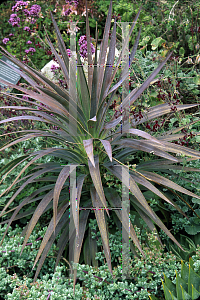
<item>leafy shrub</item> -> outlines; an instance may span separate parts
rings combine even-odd
[[[11,287],[13,287],[12,282],[12,274],[17,273],[18,280],[23,280],[23,276],[28,276],[30,280],[34,273],[32,269],[33,262],[37,255],[37,250],[40,245],[45,233],[46,227],[43,227],[38,224],[35,228],[31,235],[29,239],[29,243],[27,243],[25,248],[23,252],[20,257],[20,253],[22,248],[22,243],[23,237],[21,236],[22,230],[17,224],[15,229],[9,228],[8,233],[0,247],[0,265],[1,269],[0,274],[1,278],[0,295],[5,296],[12,291]],[[48,261],[43,267],[41,271],[40,277],[41,279],[44,274],[53,272],[54,262],[54,258],[56,247],[54,244],[49,253]],[[0,227],[0,236],[2,240],[2,237],[7,225],[5,225]]]
[[[164,253],[164,249],[159,244],[155,233],[149,234],[144,236],[149,247],[143,243],[142,248],[147,258],[139,257],[134,257],[131,253],[130,268],[131,277],[123,279],[120,263],[121,261],[121,235],[117,232],[109,235],[112,262],[116,259],[117,263],[113,269],[114,279],[110,274],[107,264],[104,263],[105,259],[105,254],[101,251],[96,253],[96,259],[100,265],[98,268],[82,264],[78,264],[74,266],[77,270],[77,282],[75,292],[75,296],[73,296],[73,283],[72,278],[66,278],[65,266],[63,266],[64,260],[61,266],[57,267],[53,275],[52,261],[48,262],[48,271],[45,275],[46,265],[46,261],[44,265],[44,273],[41,271],[40,278],[34,284],[32,279],[33,273],[29,270],[25,270],[25,261],[19,255],[21,247],[14,252],[7,251],[7,255],[3,252],[3,259],[1,265],[5,267],[1,271],[3,285],[0,290],[1,294],[7,299],[15,299],[21,297],[20,299],[27,299],[27,297],[35,299],[63,299],[82,299],[81,297],[92,299],[106,299],[110,298],[119,299],[124,296],[127,299],[138,299],[143,300],[150,292],[158,296],[163,296],[160,279],[164,271],[169,278],[174,279],[174,269],[180,270],[180,263],[176,261],[175,257],[169,253]],[[14,230],[9,229],[9,237],[6,237],[2,249],[9,241],[11,235],[13,243],[17,246],[20,241],[19,234],[22,230],[18,227]],[[90,220],[90,226],[93,232],[92,239],[98,239],[98,249],[102,248],[102,240],[98,231],[97,220]],[[39,230],[38,234],[34,236],[35,230],[29,241],[33,242],[31,246],[32,251],[30,251],[30,244],[26,249],[27,253],[31,252],[34,257],[38,242],[34,241],[34,238],[39,235],[43,236],[44,231]],[[136,232],[139,239],[143,236],[140,232],[139,228],[135,227]],[[113,229],[113,222],[109,219],[109,231]],[[6,263],[11,260],[10,264],[15,264],[15,267],[9,268]],[[1,228],[2,235],[4,228]],[[49,253],[49,256],[53,255],[53,253]],[[10,271],[6,273],[6,268]]]

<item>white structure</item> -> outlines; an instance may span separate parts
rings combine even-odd
[[[52,71],[51,70],[52,65],[58,66],[60,65],[53,60],[52,60],[44,66],[41,70],[41,73],[47,77],[47,78],[51,80],[55,83],[58,83],[58,81],[55,77]],[[87,59],[83,59],[81,56],[81,62],[84,63],[84,66],[83,66],[86,77],[88,80],[88,74]],[[115,57],[119,57],[120,51],[117,50],[117,48],[115,48]],[[97,50],[97,60],[98,62],[99,54],[100,50]],[[108,48],[106,55],[106,59],[107,61],[108,50],[109,50]],[[93,61],[94,61],[95,54],[92,55]],[[97,48],[100,49],[100,46]]]
[[[58,82],[54,77],[54,75],[52,71],[51,70],[52,65],[58,66],[59,68],[59,64],[57,63],[53,60],[52,60],[44,66],[41,70],[41,73],[47,77],[49,79],[56,83]]]

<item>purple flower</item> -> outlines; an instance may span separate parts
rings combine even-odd
[[[67,49],[67,53],[70,58],[71,55],[71,50],[69,49]]]
[[[28,17],[29,15],[30,17],[30,13],[28,9],[24,9],[23,11],[24,15]]]
[[[25,50],[25,53],[28,54],[29,52],[33,52],[31,54],[32,56],[34,51],[35,52],[36,51],[35,48],[31,47],[30,48]]]
[[[35,48],[31,47],[32,48],[29,48],[30,53],[31,52],[35,52],[36,51]]]
[[[79,3],[79,1],[77,0],[66,0],[66,4],[75,5],[77,7]]]
[[[68,16],[72,11],[69,7],[64,13],[65,16]]]
[[[80,54],[83,58],[87,58],[87,39],[86,35],[84,35],[80,37],[79,42],[80,50]],[[92,43],[91,44],[91,53],[93,54],[95,53],[95,49]]]
[[[41,10],[41,9],[40,5],[34,4],[36,5],[32,5],[30,9],[30,11],[29,11],[31,16],[35,16],[38,17]]]
[[[21,1],[17,1],[15,5],[12,7],[12,11],[16,12],[15,11],[17,12],[18,11],[24,7],[22,6],[27,6],[28,4],[28,2]]]
[[[53,64],[52,63],[51,70],[53,72],[57,69],[59,69],[59,66],[57,66]]]
[[[5,44],[9,41],[9,38],[5,38],[1,41]]]
[[[15,35],[12,33],[9,34],[10,37]]]
[[[23,30],[25,31],[29,31],[30,33],[30,28],[26,26],[25,26]]]
[[[29,100],[29,97],[25,95],[23,95],[22,98],[26,100]]]
[[[80,50],[80,54],[83,58],[87,58],[87,39],[86,35],[84,35],[80,37],[79,42]],[[95,53],[95,49],[92,43],[91,44],[91,53],[93,54]]]
[[[10,18],[8,22],[14,27],[14,26],[18,26],[19,27],[20,18],[16,16],[18,15],[16,14],[12,14],[11,13]]]
[[[33,17],[30,22],[31,24],[35,24],[36,21]]]
[[[25,50],[25,52],[27,55],[30,51],[31,53],[32,51],[32,56],[34,51],[35,52],[36,51],[35,48],[31,47],[30,48]]]
[[[33,43],[29,40],[29,42],[28,40],[26,44],[31,44]]]
[[[87,42],[87,38],[86,35],[82,35],[79,39],[79,43],[80,47],[83,43]]]

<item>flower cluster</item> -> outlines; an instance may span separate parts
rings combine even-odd
[[[25,26],[23,30],[26,31],[30,32],[30,27],[26,26]]]
[[[41,8],[40,5],[35,4],[30,7],[30,9],[27,9],[28,7],[29,2],[19,1],[17,1],[15,5],[12,7],[12,11],[15,12],[17,12],[21,10],[26,17],[26,21],[32,23],[30,24],[34,24],[36,21],[34,17],[39,17],[39,13],[41,12]],[[14,27],[14,26],[18,26],[19,28],[20,18],[16,15],[18,14],[11,14],[10,18],[8,22]],[[28,32],[28,29],[27,30]]]
[[[52,63],[51,70],[53,72],[58,69],[60,68],[60,67],[53,64]]]
[[[28,2],[21,1],[17,1],[15,5],[12,7],[12,11],[15,12],[16,12],[23,9],[23,6],[26,6],[24,7],[28,6]]]
[[[36,5],[32,5],[30,9],[29,14],[32,16],[39,17],[39,12],[40,14],[41,9],[40,5],[34,4]]]
[[[20,20],[20,18],[16,15],[18,14],[11,14],[10,17],[9,21],[8,21],[13,27],[18,26],[19,28],[20,24],[19,26]]]
[[[87,39],[86,35],[82,35],[84,36],[81,36],[79,40],[80,52],[81,57],[86,58],[87,58]],[[92,43],[91,44],[91,53],[93,54],[95,53],[95,49]]]
[[[69,57],[71,56],[71,52],[70,49],[67,49],[67,53]]]
[[[37,51],[34,49],[36,48],[31,47],[31,48],[25,50],[25,52],[27,55],[30,51],[33,56],[33,52]]]
[[[67,16],[73,11],[69,8],[65,11],[63,11],[63,15],[66,16]]]
[[[176,104],[177,106],[180,102],[179,98],[181,97],[180,93],[177,90],[180,86],[180,82],[179,80],[176,84],[176,90],[173,91],[174,92],[167,91],[167,92],[161,89],[162,88],[162,84],[160,80],[159,82],[158,80],[157,85],[159,87],[159,91],[157,97],[160,101],[161,100],[165,102],[168,102],[169,105],[171,105],[171,109],[174,113],[177,109]],[[173,83],[172,83],[170,78],[168,78],[168,83],[171,88],[171,90],[174,89]]]
[[[62,11],[61,14],[63,16],[69,16],[72,12],[76,14],[77,14],[76,8],[77,9],[79,2],[80,1],[74,0],[75,1],[67,0],[66,1],[66,5],[63,5]]]
[[[174,142],[176,144],[183,146],[189,146],[189,141],[190,143],[191,139],[196,135],[194,134],[190,131],[189,133],[187,128],[186,130],[185,128],[180,131],[183,133],[184,133],[184,137],[183,138],[179,138],[179,140]]]
[[[79,3],[79,1],[77,0],[66,0],[66,4],[68,4],[73,5],[77,7]]]
[[[5,38],[1,41],[5,44],[9,41],[9,38]]]
[[[152,122],[150,125],[147,121],[146,125],[146,128],[154,132],[156,132],[164,126],[165,120],[164,118],[159,125],[158,120],[154,121],[156,122]]]

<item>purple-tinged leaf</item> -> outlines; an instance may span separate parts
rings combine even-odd
[[[57,207],[59,199],[60,193],[62,189],[65,182],[69,176],[69,175],[76,167],[76,165],[68,165],[64,167],[60,173],[56,182],[54,190],[53,203],[53,209],[54,229],[54,231],[56,226],[57,212]]]
[[[54,167],[52,168],[46,168],[38,171],[28,176],[29,178],[28,180],[23,183],[20,187],[14,194],[8,202],[4,207],[0,215],[1,217],[3,213],[7,208],[14,200],[24,188],[25,187],[30,183],[36,178],[41,175],[47,172],[49,172],[55,169]],[[6,192],[10,190],[11,186],[13,185],[15,181],[14,181],[12,185],[1,194],[1,196]]]
[[[83,144],[88,157],[93,166],[95,167],[94,159],[93,150],[93,139],[89,139],[87,140],[83,140]]]
[[[30,236],[41,215],[42,215],[45,209],[49,204],[53,198],[53,190],[50,191],[44,196],[42,200],[39,204],[35,210],[35,211],[31,219],[28,224],[29,224],[27,230],[26,234],[21,250],[21,255],[26,244],[27,243]]]
[[[157,67],[145,81],[136,91],[134,90],[130,93],[128,95],[122,102],[121,107],[123,109],[130,106],[131,105],[135,102],[144,91],[149,86],[151,82],[160,71],[172,54],[172,53],[173,52],[169,53],[162,63]]]
[[[46,85],[50,88],[52,88],[52,82],[39,72],[34,69],[33,69],[29,66],[27,66],[23,63],[21,62],[17,59],[5,49],[1,46],[0,47],[0,48],[4,50],[7,54],[7,55],[0,51],[1,55],[2,54],[15,64],[21,68],[19,69],[25,70],[23,71],[29,74],[29,75],[39,82],[44,85]]]
[[[67,68],[65,64],[62,59],[58,54],[50,40],[50,38],[48,36],[47,31],[46,34],[47,35],[46,40],[49,45],[51,49],[51,50],[55,56],[55,57],[59,64],[62,70],[65,80],[66,81],[68,86],[69,86],[69,76]]]
[[[99,139],[103,145],[105,150],[108,155],[108,156],[110,159],[111,162],[112,160],[112,149],[109,141],[105,140]]]
[[[133,127],[134,126],[144,123],[144,122],[149,121],[155,118],[157,118],[164,115],[165,114],[170,113],[172,112],[171,107],[172,106],[167,103],[163,103],[165,104],[161,104],[148,108],[148,110],[143,113],[143,118],[140,118],[142,119],[137,121],[133,120],[131,122]],[[178,104],[176,107],[177,111],[183,110],[194,107],[198,106],[200,104],[183,104],[185,105]]]
[[[153,193],[157,195],[171,205],[177,209],[183,216],[187,218],[186,214],[185,214],[175,202],[169,199],[164,195],[150,182],[143,176],[138,172],[136,171],[131,171],[131,176],[135,181],[136,182],[144,186],[149,190],[153,192]]]
[[[110,42],[108,55],[107,59],[106,66],[104,74],[103,82],[101,90],[101,92],[99,100],[98,111],[100,107],[101,112],[102,110],[101,108],[103,104],[104,106],[105,101],[104,100],[104,94],[106,90],[110,84],[111,78],[114,62],[115,56],[116,38],[116,23],[115,21],[111,37],[111,41]]]
[[[86,227],[88,218],[90,211],[88,210],[84,210],[80,215],[80,221],[79,232],[79,236],[76,236],[75,240],[74,251],[74,263],[78,263],[79,261],[82,245]],[[77,273],[77,269],[75,269],[74,272],[74,278],[73,289],[75,293],[75,286]]]
[[[147,171],[141,171],[140,173],[143,175],[149,180],[170,188],[172,189],[180,192],[190,196],[196,198],[200,199],[200,196],[197,195],[180,186],[172,181],[166,178],[165,178],[158,174],[149,172]]]
[[[123,176],[125,176],[125,178],[129,177],[129,185],[126,184],[126,182],[124,183],[131,192],[141,204],[149,213],[151,216],[153,220],[154,218],[154,213],[148,204],[141,191],[138,186],[135,182],[131,176],[129,176],[129,172],[125,168],[124,166],[123,169]],[[109,166],[105,164],[104,165],[110,172],[120,180],[122,181],[122,169],[120,173],[120,167],[123,167],[119,164],[117,162],[116,165],[112,166],[113,165]]]
[[[107,130],[109,129],[113,129],[121,122],[122,118],[120,115],[119,117],[105,124],[104,129]]]
[[[81,193],[84,181],[87,175],[83,174],[77,178],[77,185],[76,183],[76,179],[74,183],[73,182],[72,195],[72,203],[69,205],[72,205],[72,213],[74,220],[74,222],[76,230],[76,236],[80,235],[79,234],[79,206],[81,195]]]
[[[106,199],[104,193],[103,187],[102,185],[101,176],[99,168],[99,157],[97,156],[95,156],[94,161],[95,162],[95,166],[93,166],[89,159],[88,162],[88,164],[91,177],[95,188],[99,196],[102,206],[103,207],[105,208],[108,215],[109,217],[109,212],[107,206]]]
[[[144,253],[142,249],[139,241],[136,234],[132,224],[130,221],[130,227],[129,224],[129,217],[125,209],[122,209],[123,204],[117,192],[112,188],[106,188],[105,191],[106,196],[109,202],[117,216],[121,223],[123,218],[124,223],[123,226],[129,236],[129,233],[132,240],[136,246],[142,254],[145,257]],[[130,234],[129,232],[129,226],[130,228]],[[121,208],[120,210],[116,208]],[[123,213],[124,215],[121,214]]]
[[[46,257],[56,237],[61,230],[67,222],[66,218],[68,214],[68,212],[65,213],[66,210],[69,205],[69,202],[66,204],[61,205],[61,207],[58,211],[58,213],[56,223],[56,227],[55,231],[54,231],[53,226],[53,218],[51,221],[47,229],[44,237],[41,244],[37,254],[37,256],[35,260],[34,265],[32,269],[33,270],[35,266],[38,261],[40,256],[41,256],[36,272],[34,278],[34,282],[35,282],[37,278]],[[56,233],[54,235],[53,231]]]
[[[129,75],[129,71],[127,72],[124,71],[128,68],[127,67],[126,65],[123,69],[121,74],[120,75],[118,82],[108,91],[112,82],[112,80],[115,78],[111,78],[110,83],[108,87],[105,92],[104,97],[104,98],[110,94],[110,93],[114,91],[120,86],[121,86],[124,81]],[[127,64],[131,65],[137,49],[141,32],[141,27],[140,29],[136,39],[133,47],[131,52],[130,59],[127,63]]]
[[[13,182],[0,196],[0,197],[2,196],[11,189],[23,172],[34,162],[38,159],[46,155],[47,155],[56,150],[57,149],[51,148],[49,149],[47,149],[39,152],[41,153],[38,155],[29,162],[27,164],[19,173],[18,175]],[[13,200],[14,195],[4,207],[0,214],[1,217],[2,215],[7,208]]]
[[[54,218],[52,218],[47,229],[41,244],[36,257],[32,270],[35,266],[39,259],[51,236],[52,236],[53,232],[57,233],[56,230],[56,229],[54,226]],[[61,218],[65,212],[69,205],[69,201],[66,202],[65,202],[58,208],[58,212],[56,218],[56,227],[57,227],[58,224]],[[37,278],[36,274],[34,280]],[[56,234],[53,236],[56,237]],[[37,270],[36,273],[37,275]],[[66,222],[66,219],[65,220]]]
[[[91,197],[93,205],[96,218],[97,222],[100,232],[102,240],[104,251],[108,267],[112,275],[112,273],[111,258],[110,251],[108,235],[106,226],[104,213],[104,209],[101,209],[102,205],[100,204],[102,204],[100,200],[99,196],[95,188],[91,186],[90,191]]]
[[[170,160],[176,162],[178,162],[178,159],[169,154],[160,148],[158,143],[155,143],[152,145],[146,141],[142,140],[130,139],[126,138],[115,142],[110,143],[113,145],[122,145],[114,150],[128,147],[131,148],[133,148],[135,150],[141,150],[150,153],[152,153],[159,156]],[[165,147],[163,146],[161,147],[165,149]]]
[[[111,22],[112,14],[112,1],[110,1],[110,5],[108,11],[106,22],[104,30],[103,39],[100,47],[100,51],[98,64],[100,69],[98,73],[98,77],[97,96],[99,102],[99,97],[100,97],[103,80],[104,74],[104,68],[106,56],[106,54],[108,46],[109,34]]]
[[[92,85],[93,71],[93,65],[91,49],[90,33],[89,22],[88,11],[87,4],[87,0],[85,1],[86,5],[86,29],[87,45],[87,49],[88,65],[88,82],[89,92],[89,96],[91,96]]]
[[[121,62],[121,60],[124,54],[126,48],[129,41],[129,39],[135,26],[137,21],[140,14],[141,8],[142,8],[141,6],[134,20],[127,36],[126,37],[125,42],[124,40],[123,46],[118,59],[117,63],[113,72],[113,74],[111,79],[111,83],[113,82],[113,78],[114,79],[117,72],[119,66]]]
[[[153,222],[159,226],[167,235],[172,241],[174,241],[178,247],[184,251],[182,247],[181,246],[170,232],[162,222],[157,216],[154,212],[154,215]],[[130,195],[130,199],[134,207],[135,205],[140,208],[139,209],[149,217],[152,219],[151,215],[149,213],[145,208],[146,207],[142,206],[140,202],[132,195]]]

